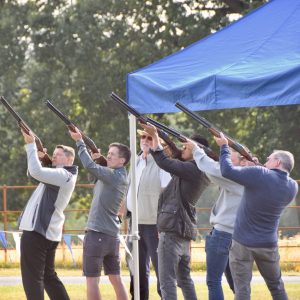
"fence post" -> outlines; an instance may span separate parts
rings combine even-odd
[[[7,221],[7,185],[4,185],[3,188],[3,212],[4,226],[5,238],[7,242],[7,228],[8,230]],[[5,265],[7,262],[7,249],[8,248],[4,247],[5,255]]]

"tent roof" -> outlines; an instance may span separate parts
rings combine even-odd
[[[231,108],[299,104],[300,98],[300,0],[273,0],[221,30],[197,42],[186,48],[160,60],[150,65],[127,75],[127,102],[142,113],[174,112],[179,111],[174,105],[178,100],[193,110],[205,110]]]

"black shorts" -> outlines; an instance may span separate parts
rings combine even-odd
[[[119,243],[120,245],[119,237],[114,237],[100,232],[92,231],[87,231],[84,238],[83,251],[83,275],[87,277],[99,277],[101,274],[102,264],[104,267],[104,271],[106,275],[120,275],[120,266]]]

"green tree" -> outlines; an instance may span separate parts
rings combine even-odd
[[[0,3],[0,35],[2,46],[0,50],[0,82],[1,92],[24,118],[42,140],[51,153],[55,144],[62,143],[74,146],[64,125],[44,104],[45,100],[49,99],[67,115],[106,152],[108,143],[119,141],[128,144],[128,121],[127,114],[120,110],[111,100],[109,94],[114,91],[124,97],[125,91],[126,74],[151,63],[187,46],[220,29],[229,23],[234,13],[242,15],[267,1],[250,1],[228,0],[224,1],[188,0],[151,0],[147,1],[129,0],[120,1],[114,0],[91,0],[71,1],[67,0],[43,1],[2,1]],[[296,165],[300,163],[298,147],[299,130],[296,123],[299,112],[299,106],[207,111],[202,114],[230,135],[248,146],[262,161],[275,148],[283,148],[295,153]],[[13,120],[8,115],[4,108],[0,106],[0,137],[3,142],[0,151],[2,165],[0,176],[2,184],[27,184],[29,180],[25,177],[26,163],[22,137]],[[196,130],[208,136],[205,130],[181,114],[159,115],[155,117],[188,134]],[[20,208],[26,200],[28,193],[11,198],[10,208]],[[73,201],[79,203],[81,199],[90,199],[79,192]],[[86,174],[81,168],[79,182],[86,182]],[[300,179],[300,169],[296,168],[292,175]],[[79,206],[87,207],[89,200],[83,200]]]

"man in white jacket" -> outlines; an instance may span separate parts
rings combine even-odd
[[[161,296],[159,279],[158,274],[158,257],[157,253],[158,243],[158,233],[156,224],[157,218],[158,199],[161,192],[168,184],[171,179],[171,175],[165,171],[158,167],[150,153],[150,148],[152,144],[152,137],[146,132],[141,130],[137,130],[140,137],[140,146],[142,153],[137,157],[136,166],[136,182],[137,188],[138,216],[138,227],[140,239],[138,244],[139,250],[139,272],[140,294],[140,300],[149,300],[150,260],[151,260],[157,279],[157,293]],[[127,198],[127,208],[130,213],[132,212],[132,190],[130,185],[129,188]],[[133,300],[134,296],[133,275],[131,275],[130,290]]]
[[[205,249],[206,253],[206,258],[207,276],[206,280],[209,292],[209,300],[223,300],[224,298],[221,282],[223,273],[227,271],[226,277],[231,288],[234,290],[233,283],[230,272],[228,263],[229,259],[229,251],[231,244],[234,225],[238,207],[241,201],[244,190],[243,186],[236,183],[223,177],[220,170],[220,166],[219,162],[213,160],[205,154],[204,150],[198,147],[197,144],[190,140],[184,145],[193,151],[193,157],[199,169],[207,174],[211,181],[220,187],[220,194],[211,211],[210,219],[210,223],[213,227],[211,231],[206,237]],[[238,166],[246,166],[250,164],[248,161],[237,152],[231,148],[231,157],[233,165]]]
[[[40,182],[28,201],[26,206],[20,219],[20,228],[23,232],[21,239],[21,269],[23,285],[28,300],[44,300],[44,288],[51,300],[69,300],[69,297],[62,282],[61,282],[56,273],[54,264],[56,248],[62,237],[62,231],[65,217],[63,212],[67,205],[70,199],[75,186],[78,172],[77,166],[73,166],[75,155],[74,149],[67,146],[60,145],[55,148],[52,159],[52,167],[43,167],[39,159],[34,136],[30,131],[28,135],[22,131],[25,140],[28,164],[28,171],[30,176]]]

